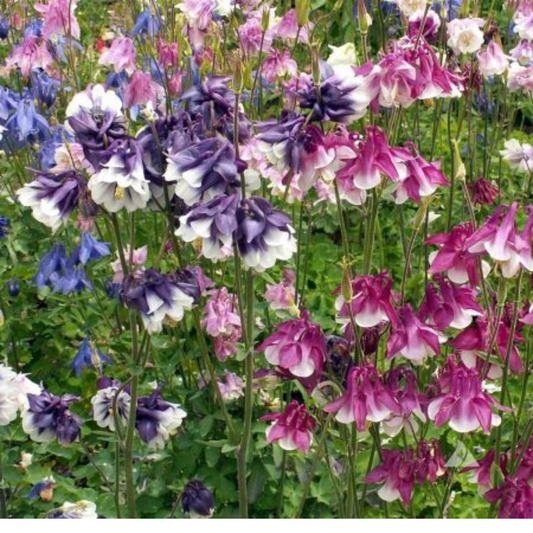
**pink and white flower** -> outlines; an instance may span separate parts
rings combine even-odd
[[[486,21],[478,18],[467,18],[461,19],[457,18],[447,23],[447,33],[448,39],[447,43],[456,55],[463,54],[476,53],[481,47],[484,41],[482,28]]]
[[[137,54],[133,41],[128,37],[121,37],[115,39],[112,43],[110,48],[101,54],[98,63],[105,66],[113,67],[114,71],[118,73],[125,71],[129,74],[131,74],[136,70],[136,66],[135,62]]]
[[[500,46],[495,41],[491,41],[487,47],[486,51],[480,52],[478,54],[479,68],[482,75],[487,78],[497,75],[501,75],[505,73],[509,67],[509,61]]]

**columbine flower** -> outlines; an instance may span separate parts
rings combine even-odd
[[[501,75],[505,73],[509,66],[509,61],[499,45],[495,41],[491,41],[488,45],[486,51],[478,53],[479,69],[482,75],[486,78],[497,75]]]
[[[237,229],[235,235],[235,240],[245,266],[253,269],[257,272],[263,272],[267,269],[273,267],[277,260],[289,260],[296,251],[296,241],[293,235],[295,231],[290,224],[289,216],[273,207],[268,201],[260,197],[249,197],[242,201],[237,211]]]
[[[292,312],[296,313],[298,309],[295,309],[295,288],[294,286],[295,276],[294,272],[288,269],[283,270],[282,280],[277,284],[266,284],[266,290],[263,296],[266,301],[269,302],[270,308],[276,311],[279,310],[289,310]]]
[[[357,276],[351,283],[351,290],[353,297],[351,301],[347,302],[339,287],[335,292],[339,295],[335,304],[338,314],[338,318],[344,323],[348,323],[351,319],[351,312],[357,325],[364,328],[369,328],[377,325],[381,322],[396,322],[397,318],[396,311],[392,305],[392,281],[387,272],[385,271],[376,276]]]
[[[438,36],[438,31],[441,25],[441,20],[438,14],[431,9],[426,13],[423,11],[417,11],[409,16],[408,27],[408,36],[416,38],[421,30],[421,36],[430,42],[435,42]]]
[[[96,511],[96,506],[93,502],[86,500],[81,500],[75,503],[66,502],[58,509],[48,514],[46,518],[59,519],[98,519],[98,515]]]
[[[95,344],[90,337],[86,337],[82,342],[76,355],[70,366],[75,372],[77,377],[80,377],[84,368],[95,368],[101,375],[104,364],[112,364],[112,360],[103,353]]]
[[[185,281],[179,277],[179,272],[172,274],[163,274],[153,269],[149,269],[134,275],[130,275],[124,278],[122,299],[126,306],[139,311],[145,327],[149,333],[161,332],[165,321],[178,322],[183,319],[185,311],[191,310],[194,304],[199,302],[200,292],[196,279],[191,272]]]
[[[42,4],[38,3],[34,4],[34,8],[42,15],[44,22],[42,29],[42,36],[49,39],[52,35],[61,35],[70,36],[75,39],[80,39],[80,27],[75,15],[75,10],[77,6],[77,0],[49,0],[47,4]]]
[[[533,63],[533,42],[523,39],[516,47],[510,50],[510,54],[512,58],[516,59],[521,66],[526,66]]]
[[[86,186],[84,176],[72,170],[58,174],[36,171],[36,179],[17,191],[18,200],[22,205],[32,208],[32,212],[35,219],[49,227],[55,232],[60,226],[68,221],[70,215],[78,205],[80,198],[84,193]]]
[[[66,394],[60,397],[55,396],[47,391],[43,391],[39,394],[28,394],[28,399],[29,407],[23,412],[22,419],[22,426],[25,433],[29,435],[32,440],[36,442],[50,442],[56,439],[61,445],[70,445],[79,437],[82,420],[79,416],[71,412],[69,408],[71,403],[79,401],[81,399],[71,394]]]
[[[275,83],[278,79],[282,79],[289,74],[294,77],[297,73],[297,64],[291,57],[289,52],[286,49],[283,54],[275,49],[271,49],[268,56],[263,60],[262,73],[268,83]]]
[[[4,426],[16,419],[18,412],[28,408],[28,401],[27,394],[39,394],[42,388],[34,383],[23,374],[15,372],[9,367],[0,364],[0,426]]]
[[[436,330],[420,321],[413,312],[410,303],[399,308],[398,313],[398,322],[392,326],[391,334],[387,343],[387,358],[391,359],[396,356],[400,355],[411,361],[416,366],[420,366],[424,361],[427,356],[431,356],[440,355],[440,344],[446,341],[446,337],[439,334]]]
[[[213,495],[205,486],[201,480],[193,479],[185,485],[181,498],[183,512],[190,515],[191,518],[210,518],[213,514],[215,507],[215,501]]]
[[[513,518],[529,519],[533,518],[533,488],[530,484],[530,481],[526,479],[518,480],[508,477],[501,486],[486,492],[483,496],[493,505],[499,503],[498,518]]]
[[[45,502],[51,502],[54,494],[54,490],[57,486],[53,477],[51,477],[42,480],[35,484],[27,495],[27,499],[31,501],[37,500],[39,498]]]
[[[88,187],[96,204],[104,206],[108,211],[115,213],[124,207],[129,213],[146,207],[150,198],[149,182],[145,177],[143,166],[142,151],[137,142],[133,139],[116,140],[107,151],[106,162],[102,164],[102,169],[90,178]]]
[[[482,29],[485,21],[478,18],[466,18],[464,19],[456,19],[452,20],[447,23],[448,46],[453,50],[455,54],[470,53],[474,53],[480,49],[484,41]]]
[[[123,251],[128,265],[130,264],[130,257],[131,259],[131,274],[136,275],[144,270],[143,266],[146,262],[148,254],[148,246],[145,245],[130,252],[129,244]],[[119,254],[118,252],[116,253],[117,259],[110,264],[111,267],[114,273],[113,279],[113,283],[118,284],[122,283],[124,276],[122,269],[122,265]]]
[[[462,362],[456,362],[453,356],[450,356],[439,379],[439,383],[443,392],[430,402],[428,406],[428,417],[435,422],[436,427],[440,427],[447,422],[453,430],[463,434],[474,431],[481,427],[484,433],[490,434],[491,426],[498,426],[501,422],[501,418],[492,412],[491,406],[495,406],[500,410],[506,409],[482,390],[482,385],[477,371],[466,367]]]
[[[162,399],[160,390],[158,389],[148,396],[138,398],[137,406],[136,421],[135,426],[140,437],[151,449],[163,449],[167,440],[176,433],[177,429],[182,425],[183,420],[188,414],[177,404],[170,403]]]
[[[75,264],[80,263],[85,265],[90,261],[95,261],[103,257],[105,257],[111,254],[109,247],[110,247],[110,243],[102,242],[98,241],[90,232],[83,232],[81,238],[81,242],[79,247],[75,249],[70,259],[70,264]]]
[[[264,351],[267,361],[289,371],[292,375],[305,378],[316,374],[320,375],[325,361],[326,353],[326,342],[319,325],[309,321],[309,314],[306,310],[300,319],[291,320],[278,325],[275,333],[270,336],[256,349],[260,352]]]
[[[230,336],[234,333],[237,333],[239,339],[241,330],[241,321],[237,306],[237,299],[235,295],[229,293],[225,286],[220,289],[215,289],[210,291],[210,298],[204,309],[205,317],[203,324],[208,334],[214,337],[223,336]]]
[[[327,405],[324,409],[327,413],[336,412],[336,420],[344,424],[355,423],[358,431],[365,431],[366,422],[381,422],[386,419],[392,414],[401,415],[400,407],[389,390],[383,384],[374,366],[369,365],[359,367],[354,367],[348,372],[346,391],[340,398]]]
[[[126,108],[131,108],[134,106],[151,104],[155,108],[157,104],[157,97],[163,90],[161,86],[154,82],[150,74],[140,71],[135,71],[124,91],[124,100]]]
[[[519,170],[528,174],[533,172],[533,146],[527,143],[521,143],[515,139],[510,139],[504,143],[505,150],[500,151],[500,154],[504,160],[508,161],[511,168]]]
[[[243,396],[244,392],[243,391],[245,387],[244,381],[240,377],[235,374],[231,372],[226,371],[223,378],[217,378],[217,384],[223,399],[227,402],[235,400]]]
[[[236,188],[240,187],[239,170],[235,157],[234,147],[228,142],[215,138],[210,138],[196,143],[167,157],[168,166],[164,176],[167,182],[176,182],[175,194],[182,199],[187,205],[191,206],[201,201],[207,201],[225,193],[229,194]]]
[[[523,1],[524,11],[523,13],[520,9],[520,4],[514,15],[513,20],[515,24],[513,29],[514,33],[518,34],[521,39],[533,40],[533,11],[528,3]]]
[[[118,394],[116,401],[116,413],[120,419],[122,427],[126,426],[130,411],[130,403],[131,399],[128,391],[124,389],[118,392],[121,388],[121,382],[107,378],[100,378],[97,383],[98,387],[98,391],[91,399],[91,403],[93,407],[93,417],[95,421],[100,428],[107,428],[111,431],[115,431],[116,425],[116,420],[114,407],[116,395]]]
[[[315,420],[310,416],[306,409],[305,405],[299,403],[294,399],[287,407],[283,413],[274,413],[268,414],[260,418],[261,421],[274,421],[272,425],[266,430],[267,445],[277,441],[282,449],[289,451],[300,449],[306,456],[313,441],[313,430],[316,424]]]
[[[137,53],[133,41],[127,37],[115,38],[110,48],[101,55],[98,62],[101,65],[113,67],[114,71],[117,73],[124,71],[131,75],[136,69],[135,61]]]
[[[228,196],[222,195],[204,204],[200,204],[192,209],[185,215],[180,218],[180,227],[174,232],[186,242],[192,242],[198,239],[202,239],[202,252],[203,256],[214,261],[226,259],[233,254],[233,235],[237,228],[237,222],[236,213],[239,199],[237,194]]]
[[[54,61],[52,56],[48,49],[46,40],[40,40],[36,35],[29,35],[24,40],[21,45],[15,48],[6,62],[6,70],[8,71],[17,67],[19,68],[23,76],[30,77],[33,69],[41,69],[50,75],[51,73]]]
[[[500,193],[499,189],[490,181],[480,176],[473,184],[467,186],[471,193],[471,199],[474,204],[479,205],[490,205],[494,204],[496,199]]]

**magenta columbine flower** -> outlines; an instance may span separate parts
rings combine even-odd
[[[270,336],[256,349],[260,352],[264,351],[267,361],[289,371],[293,376],[306,378],[315,374],[320,375],[326,358],[326,342],[319,325],[309,321],[309,313],[304,311],[301,318],[288,321],[278,325],[275,333]]]
[[[163,94],[163,88],[154,81],[151,75],[142,71],[135,71],[124,91],[124,103],[127,108],[131,108],[135,106],[151,104],[152,108],[156,108],[158,95]]]
[[[477,231],[466,240],[464,245],[468,249],[469,253],[479,255],[488,254],[492,259],[500,264],[503,277],[508,278],[514,277],[521,267],[533,272],[533,261],[531,244],[533,229],[533,206],[528,206],[525,210],[529,216],[521,233],[517,232],[515,219],[519,204],[515,201],[510,207],[503,205],[498,206],[496,210]]]
[[[453,227],[450,233],[442,233],[433,235],[426,240],[426,245],[439,245],[439,250],[430,254],[429,259],[431,264],[428,272],[432,275],[445,272],[451,281],[458,284],[462,284],[469,283],[474,286],[479,283],[477,260],[475,256],[467,250],[465,243],[469,237],[473,234],[473,225],[469,222]],[[483,272],[483,276],[486,277],[490,271],[489,265],[482,261],[481,266]]]
[[[353,295],[351,302],[346,302],[344,294],[342,295],[340,287],[335,291],[339,295],[336,301],[337,317],[344,323],[349,323],[352,315],[356,324],[361,327],[366,328],[370,328],[377,325],[381,322],[391,322],[395,323],[397,320],[397,314],[395,309],[392,304],[392,280],[385,270],[378,275],[374,276],[370,275],[356,277],[351,283],[351,291]]]
[[[161,392],[158,388],[149,396],[139,397],[137,403],[136,419],[135,426],[142,441],[146,443],[150,449],[163,449],[167,440],[177,432],[187,414],[179,405],[165,401],[161,396]]]
[[[467,186],[471,193],[471,199],[474,204],[479,205],[492,205],[495,203],[496,199],[500,193],[499,189],[490,181],[481,176],[472,184]]]
[[[28,408],[22,413],[22,426],[25,433],[28,434],[33,441],[46,443],[57,439],[59,443],[66,446],[71,444],[80,436],[80,429],[83,421],[80,417],[70,411],[70,404],[78,402],[80,398],[70,394],[66,394],[60,397],[55,396],[47,391],[43,391],[39,394],[28,394]]]
[[[102,53],[98,62],[101,65],[112,67],[117,74],[123,71],[131,75],[136,70],[136,66],[135,62],[137,54],[134,43],[129,37],[120,37],[114,39],[109,49]]]
[[[447,423],[455,431],[462,433],[468,433],[476,430],[481,427],[484,433],[490,434],[492,426],[498,426],[501,422],[500,416],[493,413],[492,405],[501,410],[508,410],[483,391],[481,382],[478,372],[474,369],[467,368],[461,361],[457,362],[454,357],[450,355],[438,380],[442,392],[428,404],[428,418],[434,421],[436,426],[440,427]]]
[[[415,316],[409,303],[398,309],[398,316],[399,320],[393,325],[391,331],[387,344],[387,358],[391,359],[399,355],[411,361],[413,365],[418,366],[422,365],[427,356],[441,355],[440,344],[446,341],[446,337],[443,336],[432,327],[425,324]]]
[[[229,196],[221,195],[208,202],[195,207],[179,219],[180,225],[175,234],[186,242],[192,242],[198,239],[202,240],[202,255],[215,262],[226,259],[233,255],[233,235],[237,228],[237,207],[240,201],[237,193]]]
[[[437,283],[440,290],[440,295],[434,285],[430,284],[426,287],[426,296],[419,310],[419,316],[438,329],[442,331],[448,327],[452,327],[458,329],[464,329],[470,325],[474,317],[482,316],[484,312],[480,305],[476,302],[476,290],[467,286],[457,286],[453,284],[445,278],[439,275],[434,278]]]
[[[533,519],[533,487],[528,479],[518,480],[507,477],[501,486],[487,491],[484,496],[490,504],[499,504],[498,514],[498,518],[529,519]]]
[[[18,200],[24,206],[32,208],[32,213],[35,219],[44,224],[56,232],[61,225],[67,222],[71,214],[78,206],[80,199],[86,190],[86,182],[84,177],[73,169],[56,174],[48,172],[35,171],[36,179],[17,191]]]
[[[240,187],[239,170],[235,157],[235,150],[229,142],[214,138],[210,138],[195,143],[168,156],[167,161],[168,165],[164,176],[167,182],[176,183],[175,194],[184,201],[187,205],[191,206],[201,201],[208,201],[222,194],[230,194]]]
[[[316,424],[315,420],[310,416],[306,409],[305,405],[299,404],[296,400],[292,400],[283,413],[274,413],[268,414],[260,418],[261,421],[275,421],[266,431],[267,444],[277,442],[282,449],[289,451],[300,449],[306,456],[313,441],[313,430]]]
[[[263,297],[268,303],[269,301],[270,308],[276,311],[281,310],[295,311],[295,288],[294,286],[295,276],[294,272],[288,269],[284,269],[282,275],[282,280],[276,284],[267,284]]]
[[[34,8],[42,15],[44,22],[42,29],[42,36],[48,39],[53,35],[59,35],[70,36],[75,39],[80,39],[80,27],[75,15],[75,11],[77,6],[77,0],[50,0],[46,3],[35,3]]]
[[[204,309],[205,317],[203,321],[203,325],[209,335],[213,337],[224,336],[228,337],[236,332],[240,339],[241,331],[241,320],[238,311],[237,300],[236,295],[230,293],[226,287],[218,289],[214,289],[209,292],[210,297]]]
[[[353,367],[348,374],[346,391],[341,397],[325,407],[324,411],[329,413],[336,412],[336,420],[344,424],[355,423],[358,431],[364,431],[366,427],[366,422],[378,423],[383,421],[393,414],[400,415],[401,409],[390,391],[383,384],[374,365],[367,365],[359,367]]]
[[[410,15],[408,23],[408,35],[412,38],[417,38],[421,30],[421,36],[425,38],[428,42],[435,42],[438,36],[438,31],[441,25],[441,21],[439,15],[431,9],[426,14],[423,10],[419,10]]]

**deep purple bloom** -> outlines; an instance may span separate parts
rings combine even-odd
[[[18,295],[20,291],[20,287],[19,282],[16,278],[12,278],[7,281],[6,280],[6,285],[8,292],[11,297],[16,298]]]
[[[79,401],[79,398],[70,394],[66,394],[60,397],[55,396],[44,390],[40,395],[28,394],[29,408],[23,412],[22,419],[23,429],[30,437],[34,442],[50,442],[56,439],[61,445],[70,445],[79,437],[82,420],[80,417],[70,411],[69,407],[71,403]]]
[[[182,508],[184,513],[188,513],[193,518],[199,517],[204,518],[212,516],[215,506],[215,501],[212,493],[205,486],[201,480],[193,479],[186,484],[181,497],[182,501]]]
[[[104,364],[112,364],[112,360],[103,353],[95,344],[90,337],[86,337],[82,342],[76,355],[70,365],[78,378],[80,377],[84,368],[95,368],[101,375]]]
[[[529,519],[533,519],[533,488],[530,484],[529,480],[516,480],[508,477],[500,487],[490,490],[483,495],[492,504],[500,504],[498,512],[498,518],[508,518]]]
[[[494,204],[496,199],[500,192],[496,186],[490,181],[480,176],[473,184],[467,186],[471,193],[471,199],[474,204],[479,205],[490,205]]]

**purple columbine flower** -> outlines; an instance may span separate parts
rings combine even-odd
[[[18,279],[14,278],[12,278],[6,281],[6,285],[8,292],[8,293],[12,298],[16,298],[19,295],[20,291],[20,285]]]
[[[139,311],[145,327],[149,333],[161,332],[165,320],[178,322],[182,320],[186,310],[191,310],[194,304],[198,302],[200,295],[200,291],[195,277],[192,273],[185,281],[180,280],[179,274],[163,274],[153,269],[149,269],[126,277],[123,283],[122,300],[127,307]]]
[[[264,352],[268,362],[289,371],[293,376],[305,378],[315,374],[320,375],[322,371],[326,357],[326,342],[319,325],[309,321],[309,313],[305,311],[301,318],[288,321],[278,325],[275,333],[270,336],[258,346],[257,351]]]
[[[23,206],[31,207],[34,218],[49,227],[55,232],[62,224],[66,224],[71,214],[78,206],[80,200],[86,189],[86,182],[84,177],[73,169],[58,174],[36,171],[36,179],[27,184],[17,191],[18,200]]]
[[[149,396],[139,397],[137,404],[136,422],[135,426],[140,437],[151,449],[163,449],[167,440],[175,433],[182,423],[187,414],[178,404],[169,403],[161,398],[161,393],[158,388]]]
[[[95,344],[90,337],[86,337],[82,342],[78,351],[70,366],[75,372],[77,377],[80,377],[84,368],[95,368],[101,375],[104,364],[113,364],[112,360],[103,353]]]
[[[277,260],[289,260],[296,251],[296,240],[294,236],[295,231],[290,224],[290,217],[281,211],[277,210],[266,200],[260,197],[249,197],[242,201],[237,212],[237,229],[235,235],[235,240],[245,266],[261,273],[274,266]]]
[[[192,87],[183,94],[182,99],[185,103],[185,109],[193,119],[202,121],[206,130],[213,132],[217,131],[227,138],[232,144],[234,140],[234,129],[235,95],[228,87],[229,77],[214,77]],[[244,143],[251,135],[251,126],[241,106],[238,108],[238,132],[239,142]]]
[[[47,478],[37,483],[33,486],[31,490],[26,497],[29,501],[34,501],[38,499],[45,502],[52,502],[54,490],[57,486],[53,478]]]
[[[53,245],[49,252],[43,256],[39,263],[39,268],[37,273],[33,280],[39,289],[41,289],[46,286],[54,287],[62,275],[64,270],[68,269],[65,247],[59,243]]]
[[[56,439],[61,445],[70,445],[79,437],[82,420],[79,416],[71,412],[69,408],[69,405],[80,400],[77,396],[66,394],[60,397],[55,396],[44,390],[41,394],[28,394],[29,407],[22,413],[22,426],[25,433],[29,435],[32,440],[36,442],[50,442]]]
[[[115,431],[117,423],[114,410],[115,400],[116,395],[118,394],[116,405],[116,411],[123,428],[126,426],[130,411],[131,397],[130,399],[129,389],[121,389],[121,385],[120,381],[107,378],[100,378],[97,383],[98,390],[96,394],[92,397],[91,402],[93,409],[93,417],[98,426],[105,429],[107,428],[111,431]]]
[[[313,430],[316,425],[316,421],[309,415],[304,404],[299,404],[296,400],[292,400],[283,413],[274,413],[268,414],[260,418],[261,421],[273,421],[273,423],[266,431],[267,444],[277,442],[282,449],[289,451],[300,449],[306,456],[313,441]]]
[[[93,201],[110,212],[115,213],[124,208],[130,213],[146,207],[151,197],[149,183],[144,173],[142,150],[138,142],[130,137],[113,142],[108,151],[102,152],[100,170],[89,179],[88,187],[91,192]]]
[[[212,493],[205,486],[201,480],[193,479],[186,484],[181,497],[182,503],[182,508],[184,513],[189,514],[191,518],[210,518],[213,514],[215,507],[215,501]]]
[[[73,253],[69,261],[72,264],[80,263],[85,265],[90,261],[94,261],[111,254],[110,249],[110,243],[102,242],[98,241],[90,232],[83,232],[81,238],[81,244]]]
[[[239,201],[239,196],[235,194],[230,196],[222,195],[206,203],[195,207],[179,219],[180,225],[175,233],[186,242],[192,242],[198,239],[202,239],[202,253],[204,257],[216,262],[230,257],[233,253],[233,235],[237,228],[237,208]]]
[[[201,201],[207,201],[225,193],[229,194],[240,186],[239,171],[238,163],[235,158],[235,150],[229,142],[214,138],[210,138],[195,143],[178,152],[170,154],[167,158],[168,167],[164,175],[167,182],[176,183],[175,194],[184,201],[187,205],[191,206]]]

